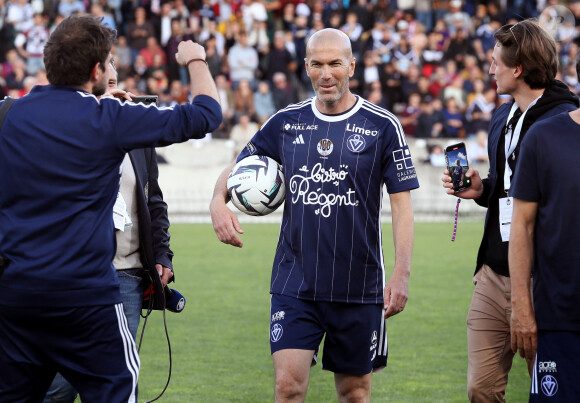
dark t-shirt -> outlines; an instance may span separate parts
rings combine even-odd
[[[535,314],[539,330],[580,331],[580,210],[578,206],[580,198],[580,178],[577,159],[580,148],[580,125],[573,121],[567,112],[537,123],[530,128],[522,144],[518,165],[511,192],[514,198],[539,203],[534,232],[534,261],[533,265],[534,287],[533,291]]]

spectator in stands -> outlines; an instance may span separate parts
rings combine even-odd
[[[415,11],[417,20],[425,27],[426,32],[430,32],[433,26],[433,0],[415,0]]]
[[[89,13],[95,16],[103,18],[102,23],[108,26],[113,29],[117,29],[115,21],[113,17],[110,13],[105,12],[105,10],[99,2],[95,1],[90,4],[90,11]]]
[[[285,46],[285,33],[282,31],[276,31],[274,34],[273,45],[268,56],[268,66],[267,79],[271,81],[274,74],[278,72],[282,72],[288,77],[296,71],[297,67],[297,61],[292,56]]]
[[[136,57],[132,66],[130,74],[135,76],[136,75],[137,75],[139,80],[144,79],[145,79],[147,74],[148,68],[148,66],[146,65],[144,56],[140,54],[139,53]]]
[[[463,120],[463,115],[458,107],[455,97],[450,97],[444,101],[444,107],[442,112],[445,120],[444,125],[445,136],[453,138],[461,138],[465,137],[466,133]]]
[[[8,29],[12,28],[15,34],[25,32],[33,27],[34,24],[33,19],[34,11],[31,4],[26,0],[14,0],[9,2],[7,9],[7,13],[4,21],[9,25]]]
[[[259,124],[263,124],[269,117],[273,115],[276,111],[273,100],[272,93],[270,89],[270,85],[267,80],[263,80],[258,83],[257,91],[253,95],[254,99],[255,115],[256,119]]]
[[[33,18],[34,24],[30,29],[17,35],[14,44],[20,54],[26,61],[26,72],[31,75],[35,75],[39,69],[44,69],[43,54],[44,47],[48,40],[49,35],[49,31],[46,24],[46,20],[45,16],[39,13],[35,13]]]
[[[429,78],[422,75],[420,75],[417,81],[417,87],[414,91],[419,93],[420,94],[422,99],[426,99],[429,100],[433,99],[433,97],[430,92],[429,89],[430,83],[431,85]]]
[[[170,80],[180,79],[185,84],[187,84],[189,77],[186,69],[177,63],[172,56],[177,52],[177,47],[180,42],[186,40],[194,40],[194,35],[186,32],[183,21],[178,18],[174,18],[171,22],[171,35],[167,42],[167,44],[165,48],[169,63],[168,68],[168,72]],[[208,46],[205,46],[206,50],[206,58],[208,55]],[[210,65],[211,56],[208,60],[208,65]],[[213,76],[212,68],[210,66],[210,70]],[[201,38],[199,43],[202,43]],[[212,65],[213,67],[213,60]]]
[[[22,58],[18,57],[11,61],[11,71],[7,74],[5,78],[6,82],[6,86],[10,91],[10,89],[18,91],[19,97],[26,94],[22,91],[24,87],[24,81],[27,76],[26,67],[25,63]]]
[[[440,95],[444,102],[449,98],[454,98],[456,102],[457,108],[462,112],[465,110],[466,106],[467,93],[464,89],[464,80],[461,75],[456,75],[452,80],[450,84],[443,89]]]
[[[442,90],[449,85],[449,81],[446,72],[445,68],[442,66],[436,67],[434,80],[430,83],[429,87],[429,91],[432,97],[435,98],[439,97]]]
[[[246,114],[253,118],[255,112],[254,103],[254,94],[250,85],[249,80],[245,79],[241,79],[239,82],[237,87],[234,92],[234,99],[235,121],[237,121],[241,115]]]
[[[402,76],[401,90],[403,94],[403,102],[408,102],[408,96],[413,92],[417,92],[419,85],[419,80],[421,76],[420,69],[418,65],[412,62],[408,67],[407,74]],[[420,93],[421,97],[424,95]]]
[[[419,93],[412,92],[409,96],[409,100],[403,111],[402,110],[400,121],[404,131],[405,135],[414,136],[416,131],[417,125],[417,121],[422,111],[421,108],[421,97]]]
[[[215,80],[218,94],[218,98],[222,107],[223,123],[226,127],[229,131],[229,129],[233,123],[234,113],[234,96],[231,87],[230,83],[224,75],[220,74],[215,77]]]
[[[218,24],[216,20],[210,20],[206,29],[203,29],[199,34],[199,41],[204,44],[209,38],[214,37],[216,50],[219,56],[223,58],[225,55],[225,45],[226,41],[225,37],[218,29]]]
[[[149,36],[146,41],[146,47],[140,50],[139,54],[143,57],[145,64],[148,68],[152,67],[156,56],[161,57],[164,66],[167,62],[167,58],[165,53],[154,36]]]
[[[383,88],[383,92],[387,99],[388,110],[393,110],[394,104],[401,102],[402,98],[403,98],[401,90],[401,76],[396,69],[393,62],[384,63],[383,68],[381,71],[381,81]]]
[[[475,137],[475,141],[470,142],[467,149],[467,153],[469,161],[473,163],[484,163],[489,161],[489,158],[487,146],[487,137],[488,139],[487,129],[485,130],[480,130],[476,133]]]
[[[127,40],[125,36],[119,35],[117,39],[117,42],[114,46],[114,54],[117,66],[117,70],[119,75],[119,82],[123,81],[129,72],[131,68],[132,57],[131,56],[131,50],[127,44]]]
[[[252,88],[254,87],[254,73],[258,66],[259,59],[257,51],[255,49],[248,45],[247,33],[243,30],[238,33],[236,44],[229,49],[228,57],[228,61],[230,72],[230,79],[232,80],[234,89],[236,89],[240,80],[245,79],[249,81]]]
[[[487,132],[490,124],[492,115],[496,107],[497,93],[495,89],[491,88],[486,88],[482,94],[478,94],[469,105],[466,110],[465,116],[467,123],[467,131],[468,135],[472,135],[479,131],[483,130]]]
[[[359,22],[357,13],[352,11],[347,11],[345,22],[341,28],[341,30],[347,34],[351,41],[353,54],[354,57],[360,57],[362,49],[362,35],[364,31],[363,26]]]
[[[380,57],[378,56],[376,52],[370,51],[366,51],[364,54],[363,65],[358,67],[360,68],[362,67],[364,71],[363,75],[364,77],[364,86],[365,90],[370,87],[371,84],[377,81],[380,83],[380,74],[379,67],[381,63]]]
[[[246,113],[242,113],[239,117],[238,122],[232,127],[230,135],[230,139],[235,142],[234,151],[234,157],[236,157],[239,153],[250,140],[253,136],[259,129],[259,125],[251,119],[250,115]]]
[[[154,36],[155,32],[153,24],[146,19],[146,11],[144,7],[137,7],[134,13],[135,21],[130,22],[127,31],[127,35],[128,43],[132,51],[132,60],[134,61],[138,53],[147,46],[147,39]]]
[[[393,55],[393,59],[395,63],[397,69],[400,74],[404,78],[408,76],[411,65],[420,65],[420,58],[416,51],[409,43],[408,39],[405,37],[401,37],[398,45],[394,48]]]
[[[462,69],[464,65],[464,58],[468,55],[475,55],[476,53],[472,43],[472,40],[468,33],[467,28],[459,27],[454,34],[451,39],[448,46],[447,50],[444,55],[445,60],[453,60],[456,62],[459,69]]]
[[[84,3],[80,0],[60,0],[58,8],[58,13],[65,18],[73,14],[81,14],[86,12],[86,8]]]
[[[423,97],[420,104],[421,112],[417,120],[417,126],[415,132],[415,137],[420,138],[439,138],[444,136],[444,118],[441,111],[437,106],[441,104],[441,100],[437,99],[430,100]]]
[[[189,102],[189,90],[187,86],[184,86],[180,80],[174,80],[170,82],[169,88],[172,98],[179,104],[181,105]]]
[[[491,17],[493,18],[489,18],[489,22],[483,24],[477,28],[474,39],[473,44],[475,50],[478,58],[481,61],[485,60],[486,54],[489,50],[493,50],[495,44],[495,40],[493,36],[496,31],[501,27],[502,22],[495,17]]]
[[[280,110],[284,108],[290,104],[296,103],[298,99],[296,90],[292,83],[290,83],[284,73],[278,72],[273,77],[273,85],[272,94],[274,105],[276,110]]]
[[[427,37],[427,45],[421,53],[422,74],[427,77],[431,77],[431,76],[437,69],[442,64],[443,60],[444,53],[439,43],[441,35],[436,32],[430,32]]]
[[[439,144],[435,144],[431,146],[428,146],[429,154],[428,160],[429,162],[432,166],[442,167],[446,165],[446,160],[443,149]]]
[[[445,23],[450,30],[452,35],[456,30],[462,29],[466,29],[468,33],[473,33],[473,26],[470,15],[466,12],[462,10],[462,0],[450,0],[449,3],[449,8],[448,13],[445,14],[444,19]]]
[[[212,35],[207,38],[204,44],[206,51],[206,60],[208,64],[210,71],[214,77],[222,72],[224,61],[224,57],[220,56],[219,52],[217,48],[217,42],[216,38]]]

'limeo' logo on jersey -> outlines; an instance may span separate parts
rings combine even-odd
[[[379,131],[377,130],[373,130],[365,129],[364,127],[360,127],[355,124],[353,124],[347,123],[346,127],[346,131],[367,136],[372,136],[374,137],[378,135]]]

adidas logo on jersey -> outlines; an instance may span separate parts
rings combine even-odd
[[[293,144],[305,144],[302,133],[301,135],[300,133],[292,143]]]

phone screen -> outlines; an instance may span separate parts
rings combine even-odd
[[[465,143],[459,143],[448,146],[445,150],[446,161],[449,174],[452,180],[453,188],[456,191],[460,191],[469,188],[471,185],[471,179],[465,176],[469,168]]]

